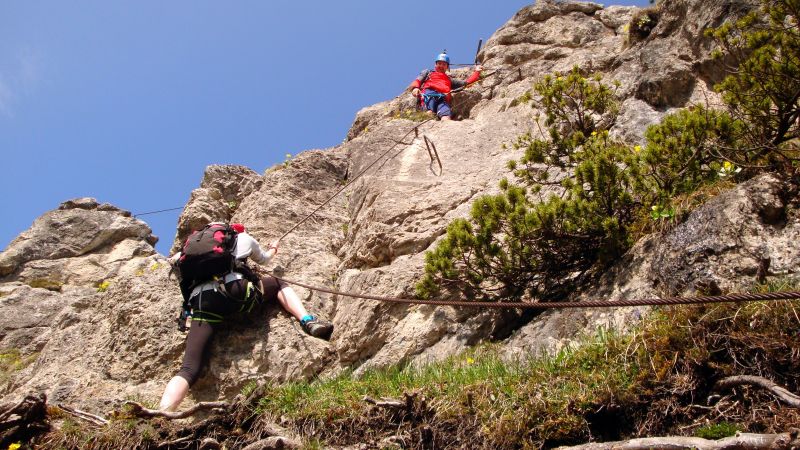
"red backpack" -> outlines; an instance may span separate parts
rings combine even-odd
[[[193,232],[186,240],[181,251],[181,256],[177,263],[180,273],[182,282],[191,285],[207,281],[216,276],[220,276],[230,272],[234,269],[235,259],[233,252],[236,243],[237,233],[229,224],[214,223],[206,226],[201,230]]]

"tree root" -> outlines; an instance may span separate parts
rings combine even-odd
[[[279,436],[274,436],[268,438],[262,439],[246,446],[241,450],[261,450],[284,449],[299,449],[303,445],[298,441]]]
[[[419,406],[424,411],[427,407],[427,403],[423,397],[418,403],[417,400],[418,393],[404,393],[404,400],[388,399],[385,398],[380,400],[376,400],[368,396],[364,396],[363,400],[367,403],[374,405],[378,407],[396,411],[404,411],[411,414],[415,409],[415,406]]]
[[[390,409],[406,409],[406,402],[391,399],[378,401],[366,395],[363,399],[364,402],[380,407]]]
[[[0,447],[5,448],[10,442],[21,439],[25,439],[25,435],[49,429],[49,426],[46,421],[47,412],[46,399],[45,394],[41,393],[39,394],[30,394],[17,404],[7,405],[0,407]]]
[[[710,440],[694,437],[662,437],[644,438],[602,443],[592,443],[568,447],[559,447],[560,450],[702,450],[792,450],[800,448],[800,429],[778,434],[762,434],[738,433],[734,436],[717,440]]]
[[[225,410],[231,405],[227,402],[201,402],[186,410],[182,411],[166,411],[150,409],[143,407],[140,403],[129,401],[127,401],[122,405],[130,407],[130,413],[137,417],[163,417],[172,420],[185,418],[193,415],[199,411],[211,409],[218,409]]]
[[[759,376],[740,375],[728,377],[720,380],[714,385],[714,390],[720,390],[729,389],[737,386],[748,385],[764,388],[776,395],[781,400],[788,405],[795,408],[800,408],[800,397],[792,393],[786,389],[767,379]]]

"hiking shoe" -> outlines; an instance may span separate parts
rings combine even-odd
[[[301,324],[304,331],[308,334],[314,337],[326,340],[329,340],[334,328],[332,324],[329,322],[321,320],[316,317]]]

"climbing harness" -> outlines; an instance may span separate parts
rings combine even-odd
[[[427,102],[431,100],[438,100],[444,98],[447,94],[440,93],[435,91],[429,90],[422,94],[423,103],[427,105]]]

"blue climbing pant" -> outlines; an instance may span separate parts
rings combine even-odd
[[[450,116],[451,112],[450,106],[446,101],[446,95],[430,89],[426,89],[422,96],[426,109],[432,111],[439,117]]]

